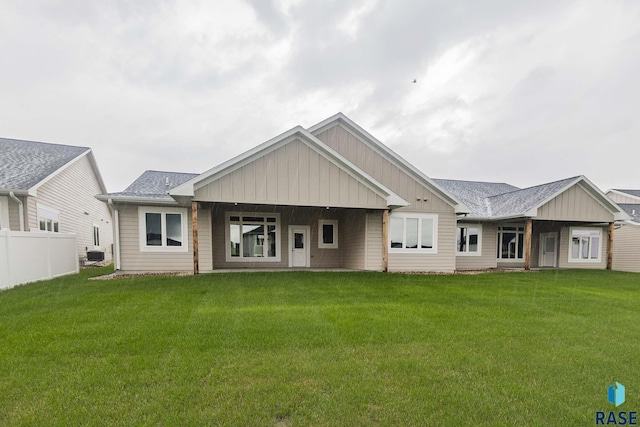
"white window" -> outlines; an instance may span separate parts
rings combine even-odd
[[[318,247],[326,249],[338,249],[338,220],[330,220],[322,219],[318,221]]]
[[[187,210],[183,208],[165,208],[139,207],[139,228],[140,250],[150,252],[188,252],[188,244]]]
[[[392,213],[389,218],[389,252],[394,253],[437,253],[437,220],[438,218],[436,214],[400,213]]]
[[[481,224],[465,224],[457,227],[456,242],[456,249],[457,255],[468,255],[477,256],[481,255],[482,229]]]
[[[498,227],[497,258],[504,261],[520,261],[524,260],[524,226],[520,224],[510,224]]]
[[[568,258],[569,262],[600,262],[601,258],[602,236],[602,229],[594,228],[572,228],[570,230],[570,241]]]
[[[277,262],[281,261],[280,240],[280,215],[275,213],[250,213],[226,212],[226,262]]]
[[[99,247],[100,245],[100,239],[99,226],[95,224],[93,224],[93,239],[94,247]]]
[[[38,227],[40,231],[59,232],[59,212],[55,210],[39,204],[37,206]]]

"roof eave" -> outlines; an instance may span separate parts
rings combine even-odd
[[[176,206],[180,205],[176,200],[172,199],[161,199],[149,197],[138,197],[116,196],[111,195],[107,194],[95,195],[95,198],[101,201],[106,202],[110,201],[119,203],[140,204],[148,204],[161,205]]]

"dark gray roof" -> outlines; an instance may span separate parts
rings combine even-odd
[[[123,198],[139,198],[172,200],[172,197],[167,194],[169,190],[199,175],[194,173],[182,173],[162,171],[157,171],[147,170],[122,192],[110,193],[103,196],[109,196]]]
[[[506,183],[481,182],[444,179],[434,179],[432,180],[459,199],[473,211],[469,215],[476,217],[487,217],[491,216],[490,206],[488,202],[489,197],[514,191],[520,188]]]
[[[619,206],[630,216],[632,221],[640,223],[640,204],[624,204],[618,203],[618,207]],[[620,191],[622,190],[617,190]]]
[[[473,210],[468,216],[479,218],[496,218],[518,216],[524,215],[529,211],[556,194],[571,183],[575,181],[580,177],[574,177],[523,189],[504,183],[494,183],[437,179],[433,180],[462,201]]]
[[[0,138],[0,189],[11,190],[29,190],[69,162],[90,149],[86,147],[81,147],[46,143]]]
[[[613,190],[624,193],[628,194],[635,197],[640,197],[640,190],[619,189],[613,189]]]

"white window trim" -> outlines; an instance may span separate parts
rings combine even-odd
[[[391,234],[389,233],[387,244],[388,250],[389,253],[410,254],[437,254],[438,230],[438,215],[436,214],[401,212],[389,214],[389,224],[392,218],[403,218],[403,236],[406,237],[406,218],[418,219],[418,237],[421,238],[422,234],[422,227],[423,219],[429,219],[433,220],[433,248],[418,248],[414,249],[408,248],[391,248]],[[419,246],[421,243],[419,240]]]
[[[568,263],[600,263],[602,260],[603,236],[603,232],[602,228],[592,227],[569,227],[568,244]],[[599,234],[598,259],[587,258],[589,259],[576,259],[572,258],[572,246],[573,232],[574,230],[587,231],[597,231]],[[588,249],[591,250],[591,248]]]
[[[37,218],[37,230],[40,232],[60,232],[60,212],[57,210],[41,204],[37,202],[36,206]],[[52,230],[40,230],[40,220],[48,220],[52,221]],[[54,230],[57,223],[58,231]]]
[[[457,224],[456,229],[456,256],[482,256],[482,235],[483,231],[482,224],[476,223],[473,224],[469,223],[465,223],[461,224]],[[478,251],[476,252],[472,252],[468,251],[469,245],[467,241],[466,248],[467,250],[463,252],[458,251],[457,239],[458,235],[459,228],[474,228],[478,229],[478,243],[477,241]]]
[[[187,220],[188,216],[187,209],[183,208],[165,207],[149,207],[141,206],[138,208],[139,220],[139,248],[141,252],[189,252],[189,238]],[[166,246],[166,213],[181,214],[181,223],[183,242],[182,246]],[[161,214],[162,246],[147,246],[146,241],[146,213],[152,213]]]
[[[96,249],[100,248],[100,237],[101,239],[100,232],[100,228],[99,224],[93,223],[92,226],[92,231],[94,248]],[[96,228],[98,231],[98,243],[96,246]]]
[[[249,262],[253,263],[257,262],[264,263],[280,262],[282,257],[281,250],[281,233],[282,235],[280,215],[279,213],[251,212],[225,212],[225,258],[226,262]],[[244,216],[269,217],[276,217],[276,257],[250,257],[246,258],[242,256],[236,257],[231,257],[230,236],[230,216],[238,216],[241,218]]]
[[[8,196],[0,196],[0,230],[5,229],[9,229],[10,227],[9,217],[8,200]]]
[[[497,262],[502,263],[523,263],[524,261],[525,250],[524,247],[524,223],[513,223],[511,224],[505,224],[497,226],[496,237],[496,242],[497,248],[501,248],[502,241],[500,235],[501,232],[505,232],[500,228],[507,227],[516,227],[516,231],[509,230],[506,232],[514,232],[517,234],[522,233],[523,239],[523,251],[522,258],[517,258],[517,243],[516,246],[516,258],[505,258],[497,257]],[[517,228],[523,228],[522,231],[517,230]]]
[[[320,219],[318,221],[318,248],[323,249],[338,249],[338,220]],[[333,225],[333,244],[327,244],[323,243],[323,227],[325,224],[329,224]]]

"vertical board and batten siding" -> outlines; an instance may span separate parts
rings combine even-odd
[[[185,208],[187,213],[186,217],[188,234],[187,244],[188,252],[152,252],[140,251],[139,217],[138,206],[132,205],[119,205],[120,239],[121,271],[146,271],[157,272],[180,271],[193,271],[193,231],[191,223],[191,208]],[[211,255],[211,232],[210,215],[206,209],[200,209],[198,213],[199,266],[200,270],[204,272],[212,270]]]
[[[438,214],[438,254],[423,254],[389,253],[389,271],[440,271],[451,272],[455,270],[455,241],[456,219],[455,209],[438,195],[422,184],[393,163],[370,145],[340,124],[336,125],[317,133],[316,137],[346,158],[368,174],[394,192],[408,201],[410,205],[393,211],[403,212],[432,213]]]
[[[539,208],[536,219],[544,219],[568,221],[596,221],[611,222],[615,220],[612,212],[611,212],[601,204],[578,183],[565,191]]]
[[[201,201],[279,205],[379,208],[386,208],[386,200],[297,138],[288,143],[221,177],[195,190],[195,199]]]
[[[613,259],[613,270],[633,272],[640,272],[640,225],[626,224],[621,227],[614,230]]]
[[[477,270],[493,268],[497,267],[496,249],[497,241],[497,225],[494,223],[471,223],[468,225],[479,225],[482,227],[481,236],[481,250],[480,255],[456,255],[456,270]],[[468,223],[459,222],[459,226],[464,226]]]
[[[96,199],[95,195],[103,193],[88,156],[84,156],[75,161],[37,189],[37,197],[28,197],[25,207],[28,213],[28,219],[25,223],[25,229],[38,232],[37,204],[41,204],[59,212],[59,221],[60,233],[76,233],[78,246],[78,256],[86,259],[86,252],[96,250],[104,251],[106,261],[112,261],[113,227],[111,213],[107,204]],[[99,227],[100,247],[94,247],[93,236],[93,227],[94,223]]]
[[[640,204],[640,198],[636,197],[628,196],[616,193],[611,192],[607,192],[607,196],[616,203],[629,204]]]
[[[558,267],[563,268],[590,269],[606,269],[608,244],[608,227],[593,227],[589,226],[588,228],[600,228],[602,231],[602,239],[600,257],[600,262],[569,262],[569,257],[570,231],[570,227],[562,227],[560,232],[559,253]],[[615,233],[614,235],[614,250],[615,248]],[[580,226],[575,226],[575,228],[580,228]]]
[[[383,269],[383,245],[387,243],[383,241],[383,225],[382,227],[383,216],[381,211],[367,212],[366,223],[366,261],[365,270],[382,271]]]
[[[360,220],[352,214],[352,210],[300,207],[245,205],[215,204],[212,211],[213,245],[212,260],[214,269],[265,268],[288,268],[290,248],[289,241],[289,225],[310,226],[309,247],[311,268],[343,268],[343,258],[346,248],[350,246],[349,238],[352,234],[350,227],[359,227],[354,221]],[[280,214],[280,244],[281,258],[279,262],[273,261],[260,262],[242,261],[226,262],[226,212],[239,212],[247,214],[256,213],[264,214],[275,213]],[[338,220],[338,249],[318,248],[319,231],[317,221],[321,219],[329,219]],[[364,237],[361,244],[364,245]],[[364,215],[362,220],[364,224]]]

